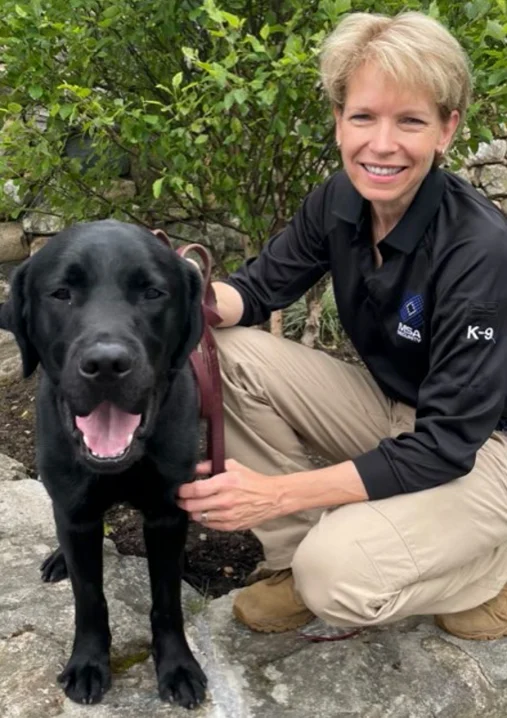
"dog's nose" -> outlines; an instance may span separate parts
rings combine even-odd
[[[79,364],[79,370],[81,375],[88,380],[115,380],[122,379],[132,371],[132,359],[126,347],[121,344],[112,342],[98,342],[84,351]]]

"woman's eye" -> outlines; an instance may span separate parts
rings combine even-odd
[[[154,287],[148,287],[144,292],[144,298],[149,300],[152,299],[156,299],[162,296],[163,292],[162,292]]]
[[[371,116],[365,113],[361,113],[363,114],[357,114],[353,115],[350,119],[357,121],[366,121],[372,118],[371,117]]]
[[[59,288],[50,295],[56,299],[63,301],[69,301],[71,298],[71,294],[69,288],[65,288],[61,287],[63,288]]]
[[[425,123],[421,120],[417,118],[411,117],[406,117],[401,119],[403,123],[415,125],[421,125]]]

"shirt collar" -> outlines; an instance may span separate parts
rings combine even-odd
[[[413,201],[401,219],[389,234],[381,241],[396,249],[409,254],[413,250],[440,206],[444,190],[445,178],[443,171],[437,168],[432,168],[423,181]],[[337,174],[337,203],[333,211],[336,216],[349,223],[355,225],[359,229],[364,213],[369,206],[369,202],[364,199],[355,188],[344,171]]]

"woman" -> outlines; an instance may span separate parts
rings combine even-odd
[[[224,330],[216,332],[223,368],[228,463],[224,474],[180,487],[180,505],[198,521],[220,531],[253,528],[264,547],[268,577],[243,589],[234,601],[235,616],[256,631],[282,631],[302,625],[316,615],[337,626],[382,624],[415,614],[436,614],[439,626],[462,638],[496,638],[507,634],[507,437],[502,430],[507,413],[507,228],[504,215],[463,180],[437,168],[466,113],[471,83],[466,57],[458,43],[438,22],[416,12],[392,17],[358,13],[348,16],[329,37],[322,52],[322,79],[332,103],[344,169],[310,194],[287,228],[269,241],[263,251],[215,289]],[[329,270],[342,323],[368,370],[247,327],[265,321],[271,312],[295,301]],[[302,441],[332,460],[330,466],[316,470],[308,461]],[[204,463],[198,473],[210,472]]]

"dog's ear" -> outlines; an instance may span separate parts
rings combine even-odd
[[[201,338],[203,329],[203,320],[201,303],[202,299],[202,279],[197,270],[192,267],[189,262],[183,259],[178,259],[182,266],[181,270],[183,274],[185,296],[183,310],[184,323],[182,329],[180,342],[172,358],[171,367],[174,370],[179,370],[187,360],[191,352],[198,344]]]
[[[29,377],[35,370],[39,362],[39,355],[29,336],[28,325],[29,311],[30,313],[29,299],[26,292],[26,276],[30,259],[28,259],[15,270],[11,282],[10,294],[7,301],[0,305],[0,328],[5,329],[13,333],[18,344],[21,354],[24,378]]]

